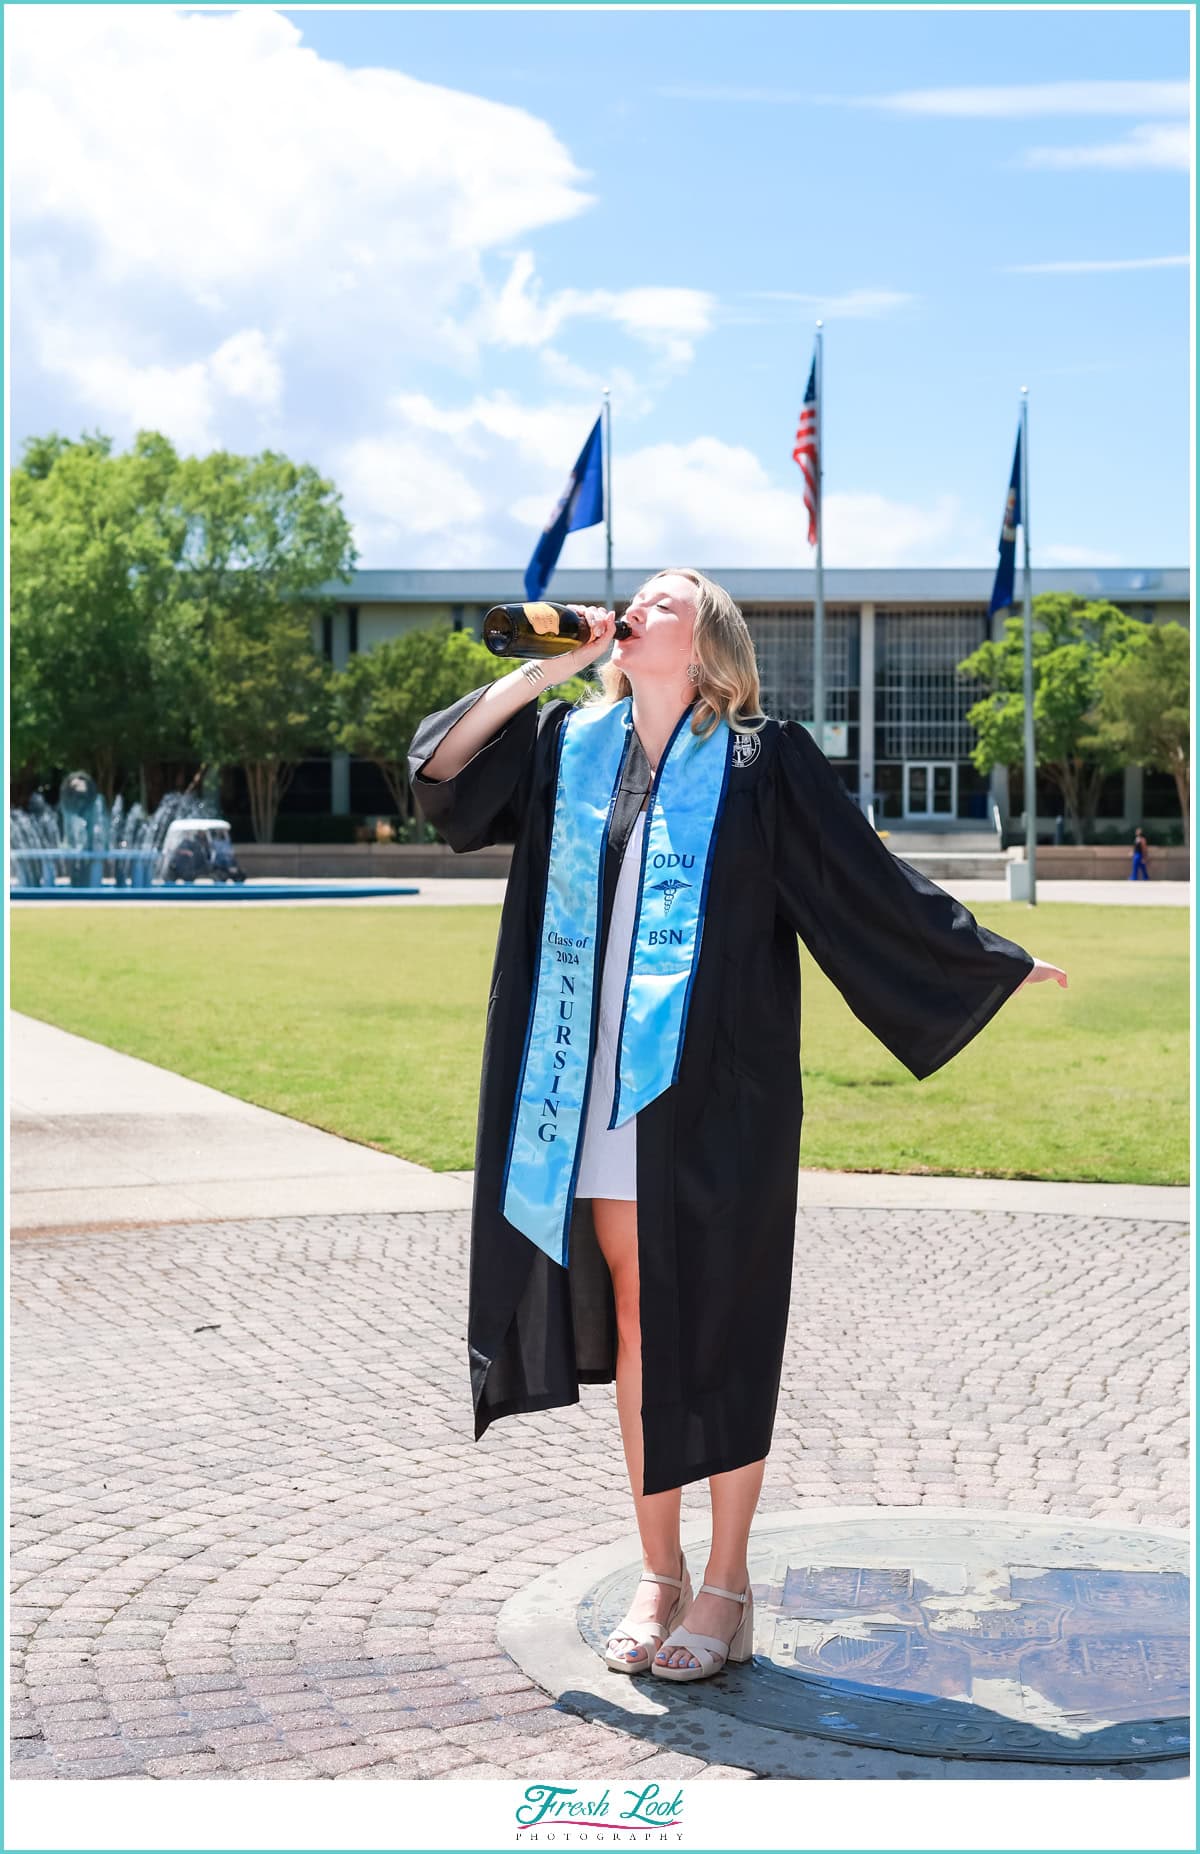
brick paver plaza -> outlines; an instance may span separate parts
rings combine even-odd
[[[751,1776],[585,1719],[559,1706],[499,1649],[495,1617],[507,1599],[546,1568],[590,1547],[635,1538],[611,1386],[585,1388],[579,1406],[502,1420],[474,1443],[464,1349],[468,1215],[460,1211],[277,1218],[70,1234],[15,1234],[12,1247],[11,1503],[16,1777],[326,1777]],[[789,1348],[761,1509],[925,1502],[1186,1527],[1188,1521],[1187,1232],[1184,1222],[1016,1212],[805,1208],[799,1218]],[[707,1516],[707,1486],[684,1489],[684,1521]],[[597,1659],[596,1683],[621,1683]]]

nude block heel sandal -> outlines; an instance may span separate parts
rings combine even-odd
[[[693,1631],[682,1625],[673,1631],[662,1644],[663,1651],[677,1646],[686,1648],[698,1662],[698,1666],[670,1666],[651,1661],[652,1673],[661,1678],[678,1681],[694,1680],[707,1677],[721,1669],[728,1662],[745,1662],[753,1657],[753,1595],[750,1583],[741,1594],[703,1581],[699,1592],[709,1591],[743,1604],[743,1613],[730,1641]]]
[[[679,1587],[680,1593],[665,1621],[641,1620],[635,1622],[626,1617],[611,1631],[606,1645],[605,1660],[609,1668],[624,1673],[642,1672],[651,1665],[651,1652],[657,1650],[664,1636],[692,1601],[692,1587],[685,1556],[681,1553],[681,1577],[643,1571],[640,1581],[654,1581]],[[614,1651],[613,1644],[619,1637],[642,1651],[632,1658],[618,1650]]]

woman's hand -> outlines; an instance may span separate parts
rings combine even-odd
[[[1034,967],[1025,977],[1016,989],[1021,989],[1026,985],[1052,979],[1057,980],[1065,990],[1068,984],[1067,976],[1064,970],[1046,962],[1035,959]]]
[[[538,659],[545,672],[544,686],[554,686],[573,677],[603,654],[612,644],[616,613],[599,606],[587,606],[572,604],[571,609],[586,619],[590,634],[589,643],[552,658]]]

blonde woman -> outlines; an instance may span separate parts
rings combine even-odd
[[[581,1384],[613,1382],[645,1573],[606,1649],[609,1668],[679,1680],[703,1678],[753,1650],[748,1540],[773,1432],[790,1302],[801,1124],[799,936],[859,1019],[919,1079],[946,1064],[1024,983],[1063,974],[977,922],[963,905],[886,849],[804,726],[761,715],[754,643],[734,599],[698,571],[672,568],[647,579],[626,609],[631,635],[614,643],[614,612],[584,607],[594,637],[581,650],[526,663],[423,720],[410,745],[409,767],[419,808],[457,852],[514,842],[488,1001],[477,1137],[467,1326],[477,1441],[497,1417],[577,1403]],[[713,1526],[703,1579],[695,1592],[680,1547],[681,1487],[708,1479]],[[576,704],[538,696],[609,652],[596,688]]]

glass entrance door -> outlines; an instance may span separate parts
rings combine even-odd
[[[954,818],[957,813],[956,789],[957,765],[953,762],[927,762],[909,761],[905,763],[904,794],[904,817],[909,818]]]

